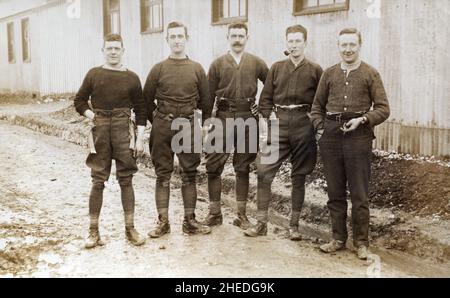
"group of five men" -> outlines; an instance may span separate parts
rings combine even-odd
[[[91,170],[92,186],[89,201],[90,228],[85,248],[91,248],[103,244],[98,228],[104,185],[110,175],[112,158],[115,162],[125,217],[126,237],[133,245],[142,245],[146,240],[134,229],[134,210],[135,200],[131,177],[137,172],[136,156],[143,151],[144,130],[148,119],[151,123],[150,151],[156,174],[155,197],[158,219],[155,229],[149,232],[149,237],[158,238],[170,232],[169,215],[170,180],[174,167],[174,154],[178,156],[182,180],[181,189],[185,215],[182,228],[185,234],[209,234],[212,226],[222,224],[221,199],[222,182],[221,176],[229,156],[233,153],[233,165],[236,175],[237,216],[233,223],[244,230],[245,235],[252,237],[266,235],[272,182],[283,162],[289,158],[292,165],[292,208],[289,233],[290,240],[302,240],[298,229],[301,210],[305,196],[305,177],[312,172],[316,164],[318,142],[326,176],[333,236],[333,241],[320,247],[325,253],[344,249],[347,238],[347,208],[346,191],[348,182],[352,204],[352,223],[354,244],[361,259],[367,258],[369,220],[368,189],[372,143],[374,137],[373,128],[389,117],[389,105],[381,79],[377,71],[360,59],[361,35],[357,29],[345,29],[340,32],[338,44],[342,62],[324,71],[319,65],[305,58],[308,34],[302,25],[294,25],[286,29],[287,59],[277,62],[269,70],[264,60],[244,51],[249,37],[247,25],[243,23],[234,23],[228,26],[229,52],[213,61],[207,75],[201,65],[186,56],[185,46],[189,37],[186,26],[178,22],[168,24],[166,39],[171,50],[169,58],[153,66],[147,78],[143,91],[138,76],[124,67],[121,62],[124,51],[122,37],[113,34],[105,37],[103,51],[106,64],[89,70],[75,99],[76,110],[93,121],[94,125],[91,134],[91,152],[86,161]],[[204,129],[211,133],[213,127],[204,125],[205,120],[212,117],[224,124],[215,128],[215,139],[232,140],[231,150],[224,143],[224,150],[206,153],[206,166],[210,204],[208,217],[202,223],[195,219],[197,195],[196,178],[202,155],[194,150],[195,110],[201,110]],[[251,149],[252,133],[246,129],[242,136],[224,123],[229,119],[253,119],[263,119],[259,133],[266,139],[277,140],[271,152],[276,151],[276,159],[269,163],[262,161],[266,152]],[[191,151],[175,153],[171,139],[180,131],[172,127],[174,119],[188,119],[192,129]],[[257,224],[251,224],[246,214],[249,185],[250,164],[257,162]],[[277,131],[269,136],[273,116],[279,125]],[[258,81],[265,83],[257,105]],[[244,151],[236,149],[239,142],[245,142]],[[131,110],[135,112],[136,134]]]

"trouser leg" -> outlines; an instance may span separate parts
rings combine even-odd
[[[221,200],[222,184],[221,177],[224,167],[229,156],[229,153],[211,153],[206,155],[206,169],[208,177],[208,190],[210,202],[210,214],[220,214],[221,212],[220,204]]]
[[[344,149],[344,154],[345,164],[352,205],[352,221],[353,239],[355,247],[362,245],[369,246],[369,224],[370,218],[369,203],[368,199],[369,195],[369,186],[371,166],[372,142],[372,134],[368,131],[363,127],[354,133],[357,135],[352,135],[345,140]]]
[[[325,132],[319,142],[322,160],[324,167],[324,172],[327,182],[328,201],[327,203],[330,213],[333,239],[346,242],[348,236],[347,231],[347,226],[346,222],[347,218],[347,213],[346,186],[347,182],[344,158],[342,138],[343,136],[340,130],[340,126],[337,122],[325,121]]]
[[[92,130],[92,133],[94,141],[94,145],[97,153],[93,154],[89,154],[86,160],[86,164],[91,170],[92,184],[89,199],[89,206],[90,228],[98,229],[99,216],[100,216],[103,200],[104,184],[109,178],[111,170],[112,162],[111,133],[109,125],[109,118],[97,118],[96,125]]]
[[[170,193],[170,181],[173,170],[174,156],[171,146],[171,140],[173,133],[170,126],[170,121],[163,120],[159,118],[154,118],[153,125],[149,144],[153,165],[154,165],[157,178],[155,185],[155,201],[157,210],[159,215],[168,218],[168,213]]]
[[[268,211],[271,199],[271,185],[274,178],[281,165],[290,155],[290,149],[287,136],[288,132],[287,125],[280,121],[279,136],[275,136],[280,140],[277,148],[273,148],[273,151],[277,150],[278,159],[272,163],[266,164],[261,162],[264,153],[259,153],[259,154],[256,160],[258,181],[257,190],[257,220],[264,223],[268,223]]]

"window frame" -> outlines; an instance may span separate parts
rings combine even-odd
[[[342,11],[348,11],[350,7],[350,0],[345,0],[345,3],[337,3],[325,5],[321,5],[312,7],[309,7],[302,9],[302,2],[305,0],[293,0],[293,15],[295,16],[310,15],[315,14],[328,13]]]
[[[21,19],[21,24],[22,44],[22,59],[24,63],[31,63],[31,51],[30,32],[30,20],[28,17]],[[27,39],[25,39],[24,24],[26,23],[27,25],[27,31],[26,33]],[[25,53],[27,53],[27,57],[25,57]]]
[[[7,46],[8,52],[8,63],[11,64],[15,64],[16,62],[16,58],[15,47],[16,49],[15,42],[15,34],[14,30],[15,30],[13,21],[7,23],[7,36],[8,48]]]
[[[111,14],[112,16],[111,11],[110,4],[111,0],[103,0],[103,30],[104,36],[105,36],[112,33]],[[119,5],[118,12],[118,24],[119,32],[115,32],[113,33],[121,34],[121,12],[120,8],[121,2],[120,0],[117,0]]]
[[[245,16],[232,17],[224,18],[220,16],[220,11],[223,6],[223,1],[230,1],[228,0],[211,0],[211,7],[212,25],[224,25],[229,24],[235,22],[247,22],[248,20],[248,0],[238,0],[241,1],[245,1]]]
[[[140,0],[141,17],[140,32],[142,34],[148,34],[159,33],[164,32],[164,1],[162,0]],[[152,5],[161,5],[160,15],[161,25],[160,27],[156,28],[144,29],[144,18],[147,17],[150,22],[150,17],[148,14],[149,10]]]

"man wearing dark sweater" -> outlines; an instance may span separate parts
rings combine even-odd
[[[348,183],[352,205],[352,218],[353,240],[359,259],[366,259],[368,255],[369,235],[369,215],[368,191],[371,167],[372,144],[374,137],[373,127],[382,123],[390,116],[389,104],[383,84],[379,74],[374,68],[361,61],[359,54],[362,42],[361,33],[356,29],[351,28],[340,31],[338,44],[342,62],[327,69],[322,76],[314,101],[311,116],[316,130],[327,183],[328,201],[332,225],[333,241],[320,247],[323,252],[329,253],[344,249],[347,238],[347,208],[346,191]]]
[[[121,61],[124,51],[121,35],[112,34],[105,37],[103,50],[105,65],[91,69],[86,76],[75,98],[75,105],[76,111],[90,119],[94,125],[91,131],[90,140],[90,153],[86,162],[91,169],[92,185],[89,200],[90,230],[85,244],[85,248],[92,248],[98,245],[103,245],[99,232],[98,225],[103,198],[104,183],[109,179],[113,158],[116,165],[116,173],[121,189],[121,197],[125,218],[125,225],[126,237],[132,244],[137,246],[145,243],[145,238],[141,237],[134,227],[134,219],[135,199],[132,181],[133,174],[138,170],[135,158],[137,150],[140,154],[143,150],[143,135],[147,119],[147,114],[140,81],[137,75],[123,67]],[[135,110],[138,131],[137,141],[131,118],[131,109]],[[90,99],[92,111],[88,103]]]
[[[266,153],[262,152],[257,160],[258,175],[257,198],[257,224],[243,233],[248,236],[255,237],[267,234],[268,210],[271,198],[271,184],[282,163],[289,158],[292,165],[291,175],[292,187],[291,199],[292,207],[289,234],[291,240],[297,241],[302,239],[298,229],[300,215],[305,195],[305,176],[313,171],[316,163],[317,152],[314,137],[314,130],[307,113],[309,112],[322,72],[321,67],[305,58],[304,51],[307,44],[307,29],[300,25],[296,25],[286,28],[286,41],[290,58],[274,63],[269,72],[259,102],[259,109],[263,118],[267,120],[274,111],[279,122],[279,135],[271,135],[278,138],[278,146],[274,146],[277,151],[278,159],[272,163],[261,162]]]
[[[255,102],[258,86],[258,80],[264,83],[268,72],[268,68],[264,61],[257,57],[244,51],[248,36],[248,29],[246,23],[232,23],[228,28],[228,40],[230,47],[229,53],[218,58],[211,64],[208,74],[209,87],[211,100],[215,100],[217,111],[216,117],[221,121],[222,126],[218,135],[223,141],[223,147],[221,152],[213,152],[206,155],[206,168],[208,176],[208,188],[210,203],[210,211],[205,223],[210,226],[222,224],[221,202],[221,177],[225,164],[232,152],[233,154],[233,164],[236,175],[235,188],[238,214],[233,224],[245,230],[249,227],[250,223],[246,215],[246,207],[249,188],[249,179],[250,165],[255,159],[258,152],[250,152],[250,141],[257,142],[257,134],[255,140],[250,140],[248,131],[243,137],[238,137],[239,132],[236,128],[227,130],[226,119],[241,119],[245,121],[256,116],[252,110],[257,110]],[[245,152],[239,152],[237,142],[245,142]],[[226,141],[234,141],[233,146],[227,146]]]
[[[182,229],[185,234],[206,234],[211,232],[210,228],[199,223],[195,218],[195,210],[197,198],[196,178],[197,174],[197,168],[200,163],[201,153],[195,152],[193,137],[195,124],[194,115],[196,109],[202,110],[204,120],[210,117],[213,105],[209,98],[208,83],[205,72],[200,64],[189,59],[185,53],[185,45],[188,38],[187,29],[182,23],[172,22],[168,26],[167,41],[171,50],[170,57],[154,66],[151,70],[146,81],[144,89],[144,96],[147,104],[149,121],[153,123],[150,138],[150,150],[157,177],[155,189],[155,197],[158,216],[158,223],[155,229],[149,232],[149,237],[158,238],[170,232],[168,211],[170,192],[170,181],[174,163],[174,149],[171,145],[172,139],[180,131],[172,130],[172,124],[175,120],[184,119],[190,123],[191,131],[191,147],[189,152],[176,153],[181,167],[182,183],[182,193],[185,215]]]

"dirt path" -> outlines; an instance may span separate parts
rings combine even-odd
[[[108,245],[89,251],[83,249],[83,241],[88,225],[87,209],[90,178],[88,169],[84,164],[86,150],[78,146],[19,127],[0,122],[0,197],[0,276],[103,277],[326,277],[365,277],[374,266],[358,260],[351,252],[347,251],[331,256],[318,252],[316,243],[306,242],[294,243],[270,232],[268,237],[253,239],[244,237],[241,231],[232,225],[233,215],[229,209],[225,209],[225,223],[207,236],[184,236],[181,231],[183,211],[179,188],[171,192],[171,210],[172,234],[158,240],[148,240],[145,246],[137,248],[131,246],[124,240],[123,219],[120,201],[120,190],[113,176],[107,186],[101,220],[101,232]],[[444,268],[402,255],[388,255],[381,258],[381,276],[450,276],[450,268]],[[153,196],[154,173],[149,169],[142,169],[135,179],[137,203],[136,227],[146,234],[155,223],[156,214]],[[207,203],[199,202],[198,218],[203,218],[207,210]],[[405,263],[405,258],[411,260],[410,264]]]

